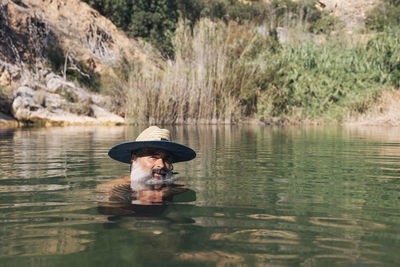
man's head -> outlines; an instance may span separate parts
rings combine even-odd
[[[172,162],[171,154],[165,150],[159,149],[150,148],[146,148],[132,153],[131,184],[132,189],[140,190],[148,188],[153,188],[158,189],[165,185],[172,183],[175,179],[172,172],[173,167]]]

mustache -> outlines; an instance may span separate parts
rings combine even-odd
[[[167,169],[163,168],[158,168],[160,169],[154,169],[152,170],[152,174],[156,174],[165,175],[169,172]]]
[[[175,175],[179,173],[177,172],[172,172],[171,170],[164,168],[157,168],[159,169],[154,169],[152,170],[152,174],[156,174],[165,175],[170,174]]]

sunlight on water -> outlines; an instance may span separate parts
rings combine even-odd
[[[108,158],[107,153],[112,146],[123,141],[133,140],[145,127],[88,127],[0,129],[0,266],[70,266],[75,264],[80,266],[139,265],[237,265],[291,265],[322,266],[327,264],[344,265],[394,265],[400,261],[400,171],[400,128],[382,128],[304,127],[282,128],[251,126],[213,126],[183,127],[169,127],[176,141],[188,145],[197,151],[197,158],[191,162],[175,164],[180,180],[188,184],[196,193],[196,200],[177,200],[167,205],[129,209],[123,214],[116,208],[98,206],[99,195],[94,191],[97,185],[129,174],[129,166]]]

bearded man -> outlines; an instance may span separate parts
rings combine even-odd
[[[182,185],[175,183],[176,178],[173,169],[173,163],[193,160],[196,156],[195,150],[178,143],[170,141],[170,132],[166,129],[161,129],[155,126],[151,126],[143,131],[137,138],[136,141],[122,143],[112,147],[108,153],[110,157],[118,161],[131,164],[131,175],[98,186],[98,191],[108,192],[108,200],[113,201],[128,201],[134,204],[146,204],[159,203],[165,201],[170,200],[172,196],[186,191],[188,189]]]

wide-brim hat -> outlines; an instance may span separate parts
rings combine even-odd
[[[170,132],[166,129],[161,129],[156,126],[151,126],[143,131],[137,138],[136,141],[125,142],[116,145],[109,150],[108,155],[112,158],[118,161],[130,164],[132,160],[132,154],[136,151],[141,150],[147,148],[153,148],[165,150],[171,154],[172,160],[173,163],[187,161],[194,159],[197,156],[194,150],[184,145],[174,142],[170,141]]]

